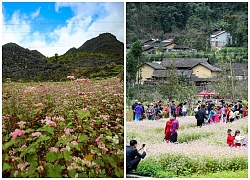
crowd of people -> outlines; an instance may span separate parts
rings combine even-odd
[[[178,136],[179,122],[177,119],[178,116],[186,116],[189,108],[186,103],[188,102],[180,103],[176,106],[175,101],[171,101],[167,100],[165,107],[161,101],[157,103],[150,103],[145,109],[142,103],[135,99],[135,103],[132,105],[133,115],[133,121],[141,121],[147,117],[149,121],[150,120],[156,120],[165,117],[165,118],[169,117],[166,123],[164,133],[165,135],[163,140],[167,143],[178,143]],[[195,108],[190,110],[194,110],[198,128],[208,124],[217,123],[231,123],[238,120],[240,118],[248,115],[248,108],[243,106],[242,101],[238,101],[237,103],[226,103],[222,99],[219,104],[215,105],[212,101],[207,101],[205,105],[199,100]],[[143,150],[143,154],[140,154],[136,148],[137,144],[137,140],[130,140],[130,146],[127,146],[126,150],[127,166],[127,173],[134,173],[132,170],[136,169],[141,159],[142,159],[146,156],[145,143],[139,150]],[[234,136],[232,136],[232,130],[228,128],[227,145],[231,147],[249,146],[245,137],[240,135],[240,131],[236,129]]]
[[[197,106],[195,109],[196,114],[195,115],[195,116],[197,120],[197,126],[201,127],[203,125],[214,123],[222,123],[226,124],[226,123],[235,121],[242,117],[247,116],[247,107],[244,107],[242,103],[243,102],[239,100],[237,103],[225,103],[225,101],[223,100],[221,100],[219,105],[215,105],[213,102],[209,101],[205,104],[207,105],[202,105],[200,101],[198,101]]]
[[[145,119],[146,118],[149,120],[157,120],[161,118],[167,118],[172,116],[170,115],[176,114],[176,116],[186,116],[187,114],[187,104],[186,102],[182,103],[180,103],[176,106],[174,101],[172,101],[171,105],[169,101],[167,101],[164,107],[164,103],[161,102],[163,101],[160,101],[156,103],[151,103],[146,106],[146,109],[143,104],[137,100],[136,99],[134,103],[132,106],[133,116],[133,120],[136,121],[140,121]]]

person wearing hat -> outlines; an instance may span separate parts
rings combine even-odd
[[[143,113],[143,109],[140,102],[138,102],[138,105],[134,108],[135,116],[135,121],[140,121],[141,115]]]
[[[138,151],[136,147],[137,147],[137,141],[135,140],[131,140],[130,142],[130,146],[126,146],[126,168],[127,166],[126,170],[128,174],[134,174],[134,172],[132,170],[136,169],[141,159],[144,159],[146,155],[146,148],[144,143],[141,148],[140,147],[139,151],[142,150],[143,150],[143,152],[141,155]]]
[[[135,102],[132,106],[133,116],[133,120],[135,120],[135,114],[134,110],[135,108],[138,104],[138,100],[135,100]]]

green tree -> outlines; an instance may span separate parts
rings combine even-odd
[[[130,52],[133,57],[133,58],[127,59],[130,60],[134,58],[136,61],[136,64],[133,65],[136,67],[137,71],[137,96],[139,99],[140,92],[140,88],[141,80],[140,76],[141,76],[140,74],[141,68],[144,64],[143,59],[141,58],[143,50],[142,49],[143,44],[138,40],[137,41],[133,43],[131,48]],[[134,68],[135,67],[131,68],[134,69]]]

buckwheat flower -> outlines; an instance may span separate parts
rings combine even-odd
[[[53,152],[58,152],[58,148],[54,147],[49,148],[49,150]]]
[[[96,138],[95,142],[99,142],[100,138],[104,137],[103,136],[103,134],[102,134],[97,138]]]
[[[42,133],[40,132],[34,132],[36,133],[32,133],[33,138],[34,137],[38,137],[42,136]]]
[[[17,123],[19,125],[20,129],[23,129],[25,126],[26,122],[21,121]]]
[[[78,178],[78,173],[76,173],[75,178]]]
[[[43,107],[43,104],[41,103],[37,103],[39,104],[34,104],[35,107]]]
[[[116,154],[119,155],[125,154],[119,149],[118,149]]]
[[[68,97],[70,95],[67,93],[65,93],[65,96]]]
[[[87,113],[85,112],[87,112],[87,108],[83,108],[83,112]]]
[[[70,151],[70,147],[68,146],[66,146],[66,150],[69,151]]]
[[[36,169],[40,172],[42,172],[44,170],[43,166],[40,166]]]
[[[28,146],[24,145],[18,150],[21,152]]]
[[[69,128],[65,128],[64,130],[65,134],[71,134],[69,133],[74,132],[74,130]]]
[[[48,124],[52,127],[56,127],[57,126],[55,122],[52,121]]]
[[[84,93],[82,92],[78,92],[78,95],[84,95]]]
[[[20,136],[21,136],[25,134],[25,131],[18,129],[14,129],[16,130],[9,135],[12,136],[15,141],[19,135]]]
[[[27,95],[29,92],[29,90],[24,90],[23,93],[23,95]]]
[[[106,149],[102,149],[102,154],[106,154],[107,150],[106,152]]]
[[[107,100],[105,99],[103,99],[102,102],[107,102]]]
[[[95,150],[91,150],[91,154],[96,154],[98,152]]]
[[[72,79],[72,80],[76,78],[73,76],[67,76],[68,79]]]
[[[4,123],[2,126],[2,129],[6,128],[5,127]]]
[[[78,143],[79,142],[75,141],[70,142],[75,146],[79,145],[78,144]]]
[[[15,171],[14,176],[15,178],[18,174],[18,171]]]
[[[3,116],[2,115],[2,120],[7,120],[8,118],[9,117]]]
[[[96,166],[96,171],[97,173],[101,173],[101,166],[99,165]]]
[[[98,147],[100,148],[105,147],[105,144],[103,142],[99,141],[100,142],[97,142]]]
[[[60,137],[64,140],[66,140],[66,136],[64,135],[63,135]]]

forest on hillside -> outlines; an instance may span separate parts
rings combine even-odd
[[[127,43],[131,43],[138,39],[146,39],[153,38],[161,40],[174,37],[174,42],[178,44],[186,45],[199,50],[206,50],[210,48],[209,39],[210,36],[214,30],[224,30],[230,33],[233,39],[231,46],[238,47],[247,47],[248,39],[248,2],[201,2],[197,3],[191,2],[170,2],[172,3],[164,2],[140,3],[138,2],[134,3],[128,2],[126,6],[126,24],[127,38],[126,36]]]

